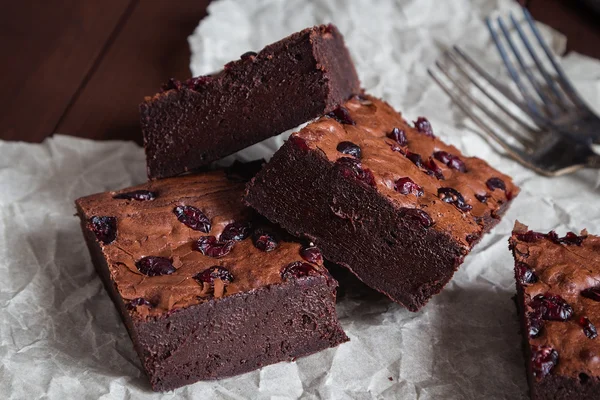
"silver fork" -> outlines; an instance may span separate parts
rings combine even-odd
[[[577,140],[571,139],[578,133],[573,131],[568,134],[557,128],[557,122],[552,120],[549,113],[555,103],[551,102],[544,103],[542,107],[538,106],[531,97],[518,98],[508,87],[500,83],[455,45],[452,50],[445,52],[445,58],[449,63],[436,62],[437,67],[452,85],[446,84],[432,68],[427,71],[434,80],[451,98],[487,135],[501,145],[510,156],[525,166],[547,176],[555,176],[567,174],[582,168],[600,168],[600,156],[592,151],[589,145],[590,140],[577,136]],[[482,81],[486,81],[495,89],[530,117],[532,121],[526,121],[512,111],[501,101],[483,86]],[[486,96],[496,107],[491,109],[470,92],[465,80]],[[572,105],[561,109],[570,111],[572,116],[574,110],[583,110],[573,101]],[[504,113],[517,128],[513,128],[497,111]],[[580,100],[576,92],[572,89],[570,94],[564,89],[568,95]],[[496,129],[479,115],[483,115],[501,130]],[[572,88],[568,80],[559,79],[562,88],[565,82]],[[504,138],[509,135],[516,144],[511,143]],[[456,71],[452,72],[450,66]]]

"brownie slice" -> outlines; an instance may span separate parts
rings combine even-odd
[[[83,231],[95,266],[120,312],[154,390],[168,390],[200,380],[220,378],[247,372],[266,365],[307,355],[348,341],[338,322],[335,307],[336,282],[322,264],[322,258],[315,248],[306,248],[241,204],[245,182],[222,171],[161,180],[115,192],[102,193],[78,199],[76,203]]]
[[[228,63],[222,71],[214,75],[197,77],[184,82],[170,81],[163,92],[147,98],[140,106],[141,122],[147,159],[147,172],[151,179],[173,176],[195,169],[296,126],[330,111],[360,89],[358,78],[342,36],[334,25],[323,25],[301,31],[266,47],[257,54],[252,52],[242,55],[241,60]]]
[[[330,114],[310,124],[292,136],[248,185],[244,201],[266,217],[296,235],[304,235],[320,247],[326,259],[348,268],[370,287],[382,292],[412,311],[417,311],[450,280],[455,271],[480,237],[497,223],[518,190],[509,177],[493,169],[481,159],[463,156],[456,148],[445,144],[434,136],[429,122],[421,117],[411,126],[385,102],[370,96],[358,95]]]
[[[515,261],[515,274],[517,293],[516,301],[520,318],[526,366],[531,398],[537,400],[600,399],[600,342],[596,327],[600,322],[600,237],[588,235],[584,230],[579,236],[570,231],[565,237],[559,237],[553,230],[547,234],[532,231],[517,221],[509,242]]]

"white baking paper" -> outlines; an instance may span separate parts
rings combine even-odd
[[[463,114],[428,77],[425,70],[452,44],[459,44],[496,76],[505,75],[482,20],[486,16],[520,12],[513,0],[407,0],[401,1],[343,0],[221,0],[210,4],[209,13],[189,40],[193,52],[191,67],[195,75],[218,70],[223,64],[251,49],[256,50],[290,33],[315,24],[334,22],[345,36],[365,89],[385,99],[411,119],[424,114],[429,118],[437,135],[471,155],[477,155],[514,178],[523,190],[502,222],[478,245],[446,288],[419,313],[411,313],[380,296],[350,292],[339,304],[338,313],[351,342],[290,363],[282,363],[230,379],[194,384],[163,395],[152,393],[122,322],[94,271],[74,211],[73,200],[87,194],[124,187],[145,181],[144,153],[136,144],[124,142],[98,142],[57,135],[39,145],[0,141],[0,398],[5,399],[498,399],[526,399],[527,388],[513,297],[512,260],[506,245],[515,218],[540,230],[577,231],[584,227],[600,235],[600,173],[590,170],[559,178],[543,178],[498,154],[474,132]],[[600,98],[600,62],[573,53],[561,61],[579,91],[597,111]],[[282,141],[282,137],[244,151],[238,158],[268,157]],[[558,53],[565,49],[564,37],[542,26],[543,33]]]

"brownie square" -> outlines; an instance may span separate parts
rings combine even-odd
[[[517,293],[516,300],[520,321],[527,375],[531,398],[537,400],[600,399],[600,342],[596,327],[600,322],[600,237],[588,235],[584,230],[580,235],[570,232],[564,237],[559,237],[553,230],[547,234],[532,231],[517,221],[509,242],[515,261],[515,274]]]
[[[76,202],[83,232],[95,266],[123,319],[154,390],[165,391],[200,380],[221,378],[247,372],[266,365],[307,355],[348,341],[338,322],[335,307],[336,282],[327,272],[317,249],[303,246],[241,204],[245,182],[223,170],[156,181],[115,192],[107,192],[80,198]]]
[[[341,34],[334,25],[323,25],[303,30],[266,47],[258,53],[249,52],[241,56],[241,60],[228,63],[222,71],[214,75],[196,77],[184,82],[171,80],[163,92],[146,98],[140,106],[141,122],[147,159],[147,170],[149,178],[154,179],[172,176],[201,167],[244,148],[287,130],[330,111],[360,90],[359,80]]]
[[[310,124],[292,136],[248,185],[245,202],[273,222],[277,223],[293,234],[306,236],[321,249],[326,259],[349,269],[367,285],[383,293],[412,311],[417,311],[449,281],[464,258],[485,233],[497,224],[511,201],[519,191],[509,177],[495,170],[481,159],[463,156],[455,147],[447,145],[435,137],[428,121],[421,117],[411,126],[384,101],[365,95],[357,95],[331,113]]]

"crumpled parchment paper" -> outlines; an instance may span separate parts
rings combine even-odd
[[[0,397],[4,399],[297,399],[526,399],[527,388],[513,297],[512,259],[507,249],[507,239],[515,218],[539,230],[578,231],[586,226],[591,233],[600,234],[600,173],[589,170],[552,180],[537,175],[496,152],[472,130],[464,115],[426,75],[426,70],[451,44],[459,44],[497,77],[505,74],[482,20],[485,16],[519,11],[514,0],[380,0],[256,0],[222,0],[211,3],[209,13],[189,40],[193,53],[191,67],[194,75],[211,72],[248,50],[256,50],[288,34],[314,24],[334,22],[344,34],[364,87],[371,93],[387,100],[409,119],[427,115],[437,135],[470,155],[477,155],[513,177],[523,190],[501,223],[474,249],[449,285],[420,312],[412,314],[388,300],[364,290],[346,290],[337,310],[351,342],[290,363],[281,363],[237,377],[211,382],[202,382],[163,394],[152,394],[125,328],[92,266],[73,208],[73,199],[90,193],[121,188],[145,181],[144,151],[131,142],[97,142],[57,135],[41,144],[0,142]],[[561,60],[565,70],[585,99],[598,111],[600,96],[600,62],[574,53]],[[268,157],[284,138],[278,137],[247,149],[236,156],[243,159]],[[565,38],[547,28],[540,27],[556,52],[564,50]]]

